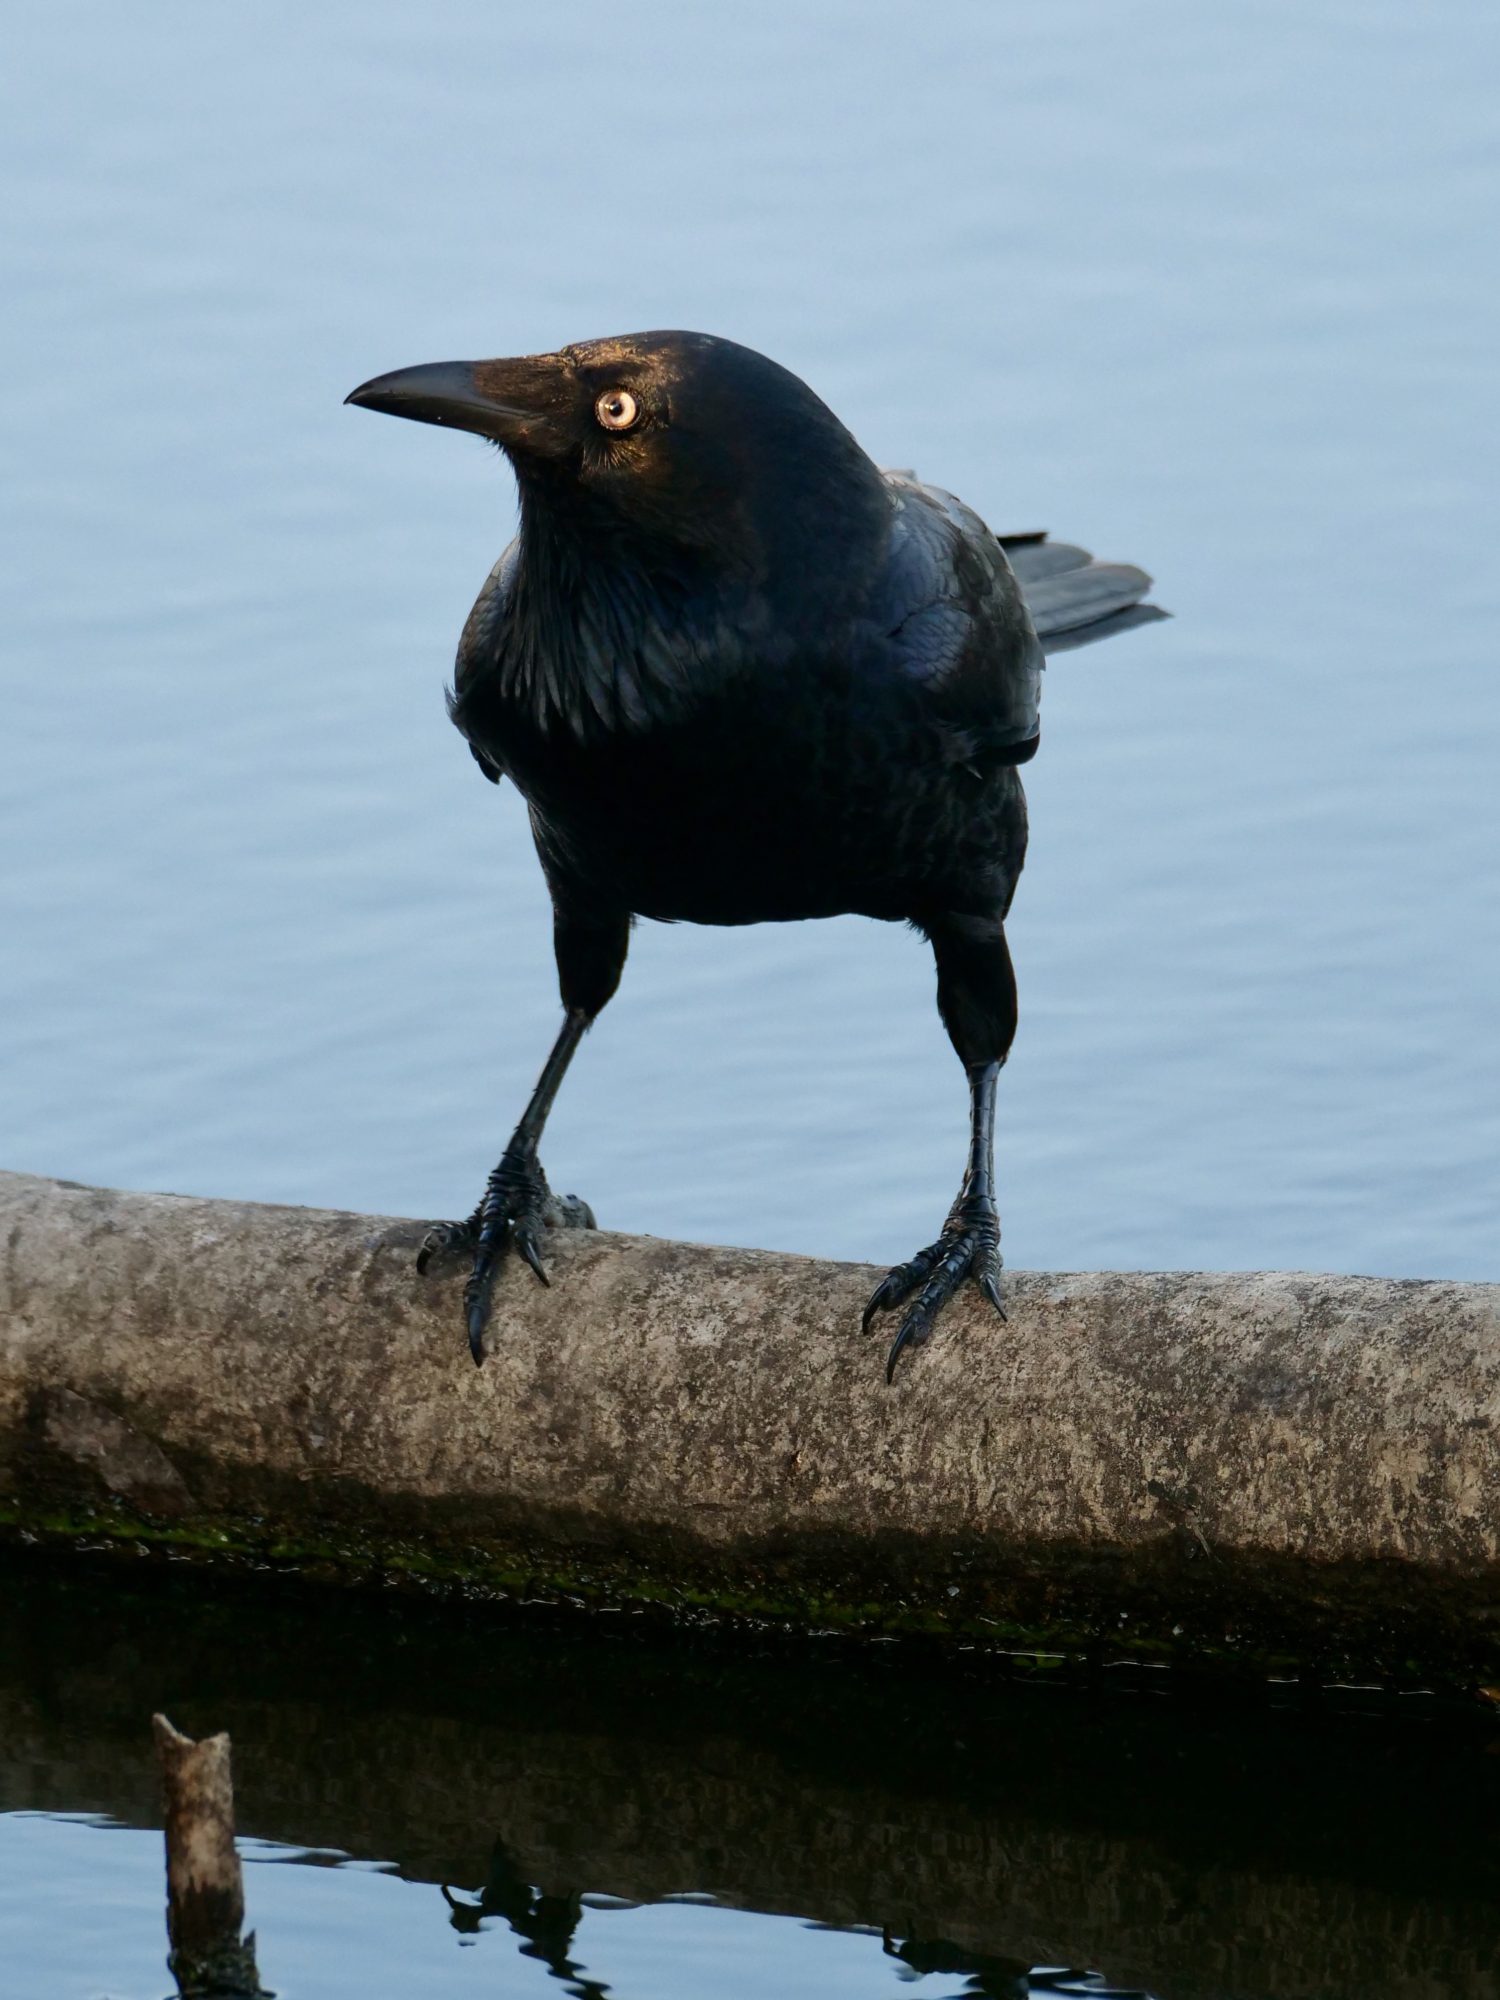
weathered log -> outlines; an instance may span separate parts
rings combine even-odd
[[[887,1389],[878,1346],[856,1330],[870,1271],[770,1253],[580,1233],[551,1236],[552,1288],[513,1268],[499,1286],[489,1361],[475,1371],[457,1329],[459,1279],[419,1281],[411,1264],[421,1225],[355,1215],[101,1190],[0,1175],[0,1510],[21,1531],[154,1541],[359,1574],[396,1572],[497,1590],[725,1613],[883,1634],[911,1631],[1019,1650],[1063,1651],[1463,1685],[1500,1676],[1500,1286],[1274,1274],[1010,1274],[1008,1325],[962,1301]]]
[[[179,1733],[160,1713],[151,1720],[162,1780],[168,1892],[167,1921],[170,1969],[184,1999],[259,2000],[262,1991],[256,1970],[254,1933],[242,1938],[245,1912],[242,1869],[236,1848],[230,1738],[222,1733],[196,1741]]]

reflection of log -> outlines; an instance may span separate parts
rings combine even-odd
[[[1500,1287],[1286,1276],[1012,1275],[1009,1325],[963,1303],[887,1390],[877,1349],[854,1331],[870,1272],[784,1256],[597,1235],[553,1239],[554,1287],[512,1268],[500,1288],[491,1359],[477,1372],[464,1354],[454,1281],[421,1284],[411,1269],[418,1228],[367,1217],[95,1190],[1,1175],[0,1508],[23,1527],[153,1535],[312,1566],[395,1568],[620,1603],[648,1599],[817,1624],[954,1634],[1013,1646],[1084,1647],[1256,1665],[1289,1655],[1330,1677],[1346,1669],[1466,1682],[1500,1677]]]
[[[169,1965],[184,2000],[205,1996],[242,1996],[255,2000],[261,1993],[255,1964],[254,1935],[242,1939],[244,1904],[242,1871],[236,1848],[229,1736],[221,1733],[197,1742],[181,1734],[159,1713],[151,1721],[162,1776],[168,1887]]]
[[[1172,2000],[1248,1997],[1500,2000],[1499,1762],[1482,1735],[1386,1717],[1383,1724],[1006,1689],[985,1678],[939,1683],[894,1653],[761,1662],[718,1648],[660,1648],[592,1632],[574,1642],[501,1618],[436,1617],[419,1606],[243,1588],[225,1599],[188,1575],[125,1591],[83,1563],[37,1579],[0,1574],[14,1644],[0,1648],[0,1806],[102,1811],[151,1824],[155,1790],[136,1721],[144,1700],[168,1699],[181,1720],[220,1719],[255,1752],[240,1774],[238,1808],[244,1832],[395,1863],[408,1878],[480,1892],[518,1934],[596,1975],[605,1972],[589,1934],[567,1931],[569,1893],[594,1890],[643,1899],[689,1890],[824,1922],[888,1926],[902,1942],[945,1940],[977,1960],[1092,1964]],[[451,1920],[434,1890],[427,1921]]]

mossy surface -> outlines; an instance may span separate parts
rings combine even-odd
[[[888,1594],[873,1595],[868,1568],[805,1552],[738,1552],[733,1560],[650,1563],[627,1551],[372,1533],[337,1521],[223,1515],[154,1519],[115,1505],[33,1508],[0,1502],[0,1537],[66,1548],[89,1547],[217,1570],[292,1575],[320,1584],[507,1605],[523,1615],[629,1613],[665,1626],[711,1627],[872,1644],[905,1641],[938,1658],[990,1654],[1024,1675],[1045,1677],[1114,1668],[1224,1683],[1356,1684],[1389,1689],[1424,1687],[1467,1698],[1500,1680],[1500,1649],[1485,1618],[1459,1617],[1450,1603],[1393,1605],[1388,1579],[1330,1573],[1309,1616],[1305,1578],[1294,1593],[1281,1590],[1276,1575],[1212,1565],[1207,1577],[1083,1560],[1074,1575],[987,1571],[957,1551],[922,1578],[906,1565],[892,1564]]]

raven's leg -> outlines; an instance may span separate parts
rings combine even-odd
[[[494,1281],[505,1250],[512,1243],[542,1283],[549,1282],[539,1249],[540,1231],[547,1226],[594,1227],[594,1218],[586,1203],[573,1196],[553,1197],[537,1156],[541,1133],[567,1068],[586,1030],[616,990],[628,948],[629,916],[577,912],[555,904],[554,943],[566,1018],[521,1119],[473,1214],[462,1223],[435,1225],[425,1239],[418,1257],[418,1271],[425,1271],[433,1255],[455,1250],[472,1252],[473,1264],[464,1295],[468,1339],[475,1363],[482,1363]]]
[[[967,1071],[970,1089],[970,1147],[964,1180],[938,1240],[892,1271],[873,1291],[862,1320],[867,1332],[875,1315],[916,1295],[903,1316],[886,1361],[889,1382],[903,1349],[924,1342],[939,1311],[969,1277],[1001,1315],[999,1225],[993,1186],[993,1135],[997,1079],[1014,1037],[1017,1012],[1014,974],[1001,919],[949,915],[927,925],[937,964],[939,1010],[948,1034]]]

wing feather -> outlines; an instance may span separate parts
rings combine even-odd
[[[929,690],[933,716],[970,745],[1002,762],[1023,761],[1034,749],[1039,729],[1040,674],[1045,661],[1020,586],[1002,545],[975,513],[952,495],[898,472],[885,474],[894,507],[886,564],[874,609],[895,652],[900,673]]]

